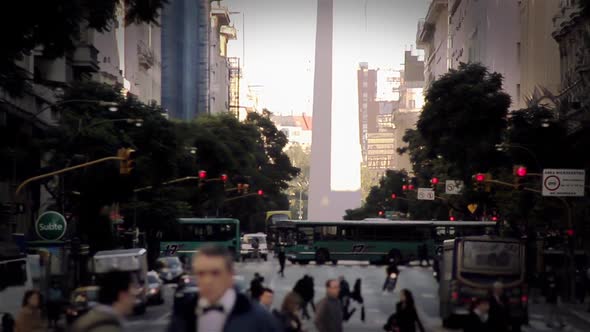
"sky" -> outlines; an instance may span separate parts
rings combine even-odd
[[[332,190],[354,190],[360,188],[360,176],[351,176],[351,174],[360,174],[360,146],[358,140],[358,112],[356,72],[359,62],[368,62],[371,68],[391,68],[400,69],[403,62],[404,51],[414,46],[418,20],[426,15],[429,0],[334,0],[332,140]],[[245,76],[248,84],[256,85],[265,107],[275,114],[312,114],[314,59],[317,0],[223,0],[221,4],[227,6],[231,12],[239,12],[230,16],[238,33],[238,39],[229,43],[229,55],[243,58]]]

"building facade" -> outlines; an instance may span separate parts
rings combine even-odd
[[[559,12],[559,1],[527,0],[519,1],[520,9],[520,27],[521,35],[518,50],[518,62],[520,69],[520,88],[521,92],[516,108],[525,108],[528,100],[542,87],[548,89],[551,93],[555,94],[559,93],[560,87],[559,46],[552,36],[553,28],[553,17]]]
[[[564,107],[560,108],[560,117],[567,121],[568,131],[570,135],[580,132],[584,125],[590,123],[590,116],[587,115],[590,109],[590,8],[585,8],[581,0],[561,0],[557,14],[554,18],[554,28],[553,35],[559,46],[561,77],[561,91],[559,95],[561,103]]]
[[[230,108],[230,63],[227,54],[228,41],[236,39],[236,31],[234,27],[230,26],[230,16],[227,8],[219,5],[211,8],[210,55],[210,113],[215,113],[228,112]]]
[[[210,48],[209,44],[210,30],[210,0],[176,0],[168,3],[163,8],[161,17],[162,63],[162,105],[167,111],[171,118],[182,120],[191,120],[199,114],[209,114],[209,86]]]
[[[449,27],[448,22],[449,18],[448,5],[448,0],[432,0],[430,4],[425,18],[418,23],[418,30],[416,40],[418,49],[422,49],[425,53],[424,70],[425,88],[429,87],[431,82],[447,72],[450,64],[448,59]]]

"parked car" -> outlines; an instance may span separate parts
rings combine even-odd
[[[148,272],[147,276],[148,294],[147,292],[148,300],[148,304],[164,304],[163,289],[163,281],[159,278],[157,273],[153,271]]]
[[[182,263],[178,257],[174,256],[169,256],[167,257],[160,257],[156,262],[156,269],[160,278],[166,283],[173,283],[178,281],[178,279],[184,274]]]
[[[98,302],[98,294],[99,286],[87,286],[85,287],[80,287],[74,290],[71,295],[70,303],[66,309],[66,320],[68,324],[72,324],[76,319],[86,313],[95,306]]]

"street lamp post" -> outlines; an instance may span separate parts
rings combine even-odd
[[[522,145],[514,144],[509,144],[504,143],[500,144],[496,144],[495,146],[497,151],[505,151],[508,149],[520,149],[526,151],[532,158],[535,162],[538,169],[540,172],[543,169],[535,153],[530,149]]]

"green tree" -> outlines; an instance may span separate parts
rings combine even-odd
[[[310,157],[311,149],[296,143],[290,146],[285,152],[293,164],[293,166],[299,168],[300,172],[294,179],[290,181],[288,190],[286,192],[290,199],[290,205],[292,214],[295,218],[299,213],[300,205],[301,203],[302,219],[307,219],[308,196],[310,169]]]

